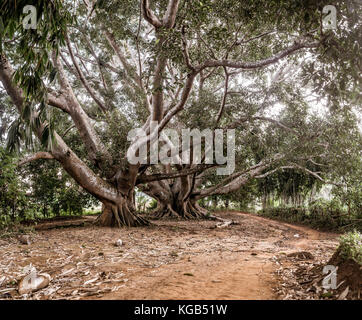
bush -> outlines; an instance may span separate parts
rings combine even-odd
[[[28,205],[27,196],[24,190],[24,183],[19,177],[16,170],[17,169],[16,158],[7,152],[2,148],[0,148],[0,164],[1,162],[0,171],[0,229],[10,224],[23,218],[32,212],[32,206]]]
[[[82,214],[84,209],[96,203],[96,199],[81,189],[65,171],[61,169],[57,163],[53,161],[38,160],[18,168],[18,158],[13,154],[0,147],[0,229],[6,229],[19,222],[29,219],[48,218],[61,215]]]
[[[22,170],[23,175],[28,178],[29,186],[29,199],[37,208],[38,213],[36,218],[40,218],[40,214],[44,218],[49,218],[54,216],[67,215],[78,215],[83,213],[83,209],[88,207],[95,203],[95,199],[90,195],[81,189],[67,173],[59,167],[58,163],[54,161],[39,160],[30,163],[23,167]]]
[[[351,259],[358,263],[362,265],[362,234],[355,230],[354,231],[346,233],[340,237],[340,244],[338,250],[340,256],[346,260]]]
[[[266,208],[259,212],[261,215],[275,219],[293,223],[299,223],[320,229],[329,230],[335,230],[344,231],[356,229],[362,231],[362,220],[357,216],[348,214],[348,213],[338,207],[336,203],[332,201],[332,202],[317,203],[308,208],[283,207],[271,208]]]

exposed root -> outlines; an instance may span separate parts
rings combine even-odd
[[[157,218],[180,218],[180,215],[174,210],[170,204],[166,204],[168,205],[161,207],[162,208],[156,210],[152,215]]]
[[[216,223],[214,227],[212,228],[224,228],[233,225],[238,225],[239,223],[239,222],[232,220],[223,219],[223,218],[216,216],[212,215],[208,215],[209,219],[217,221],[221,221],[217,223]]]
[[[141,217],[132,210],[132,206],[129,206],[127,200],[123,199],[117,204],[109,204],[103,207],[102,214],[98,218],[95,223],[96,224],[101,226],[116,227],[135,227],[151,225],[149,221]]]
[[[233,225],[240,224],[233,220],[229,220],[210,214],[210,212],[196,203],[192,203],[191,201],[186,201],[180,205],[175,204],[172,206],[171,204],[159,205],[157,209],[151,214],[155,219],[168,218],[172,218],[188,220],[196,220],[194,219],[203,220],[214,220],[219,222],[212,228],[224,228]]]
[[[187,201],[183,203],[183,218],[188,219],[207,219],[207,211],[199,206],[197,206],[193,203],[191,201]]]
[[[223,222],[216,223],[215,228],[223,228],[227,227],[231,225],[235,225],[239,224],[239,223],[232,220],[226,220]]]
[[[189,220],[198,219],[208,219],[208,214],[209,214],[207,210],[195,204],[190,201],[186,201],[181,204],[174,203],[173,205],[169,204],[161,206],[155,211],[152,215],[157,218],[173,218]]]

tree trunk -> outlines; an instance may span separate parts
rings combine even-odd
[[[190,195],[194,184],[191,178],[185,176],[177,178],[171,183],[162,181],[148,184],[147,188],[141,186],[141,190],[157,200],[157,208],[150,214],[157,218],[170,217],[181,219],[205,219],[209,218],[209,211],[198,205],[197,200]]]
[[[150,224],[147,220],[139,216],[136,212],[131,199],[123,197],[116,203],[104,202],[102,208],[102,213],[97,220],[96,224],[100,226],[111,227],[131,227],[146,226]]]
[[[155,216],[160,218],[165,217],[173,217],[181,219],[203,219],[207,218],[208,212],[207,210],[201,207],[195,202],[189,199],[184,201],[175,199],[174,201],[167,203],[160,203],[158,207],[154,213]]]

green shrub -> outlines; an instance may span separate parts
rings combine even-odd
[[[362,234],[355,230],[354,231],[346,233],[340,237],[340,244],[338,250],[339,253],[341,257],[347,260],[348,259],[352,259],[358,263],[362,265]]]
[[[349,214],[337,206],[339,205],[332,201],[330,202],[320,202],[314,204],[308,208],[282,207],[266,208],[259,212],[259,214],[267,217],[292,223],[299,223],[320,229],[345,231],[357,229],[357,230],[362,231],[362,221],[358,216]]]
[[[95,198],[84,191],[62,170],[56,162],[52,161],[39,160],[20,167],[17,164],[19,160],[15,154],[9,152],[0,146],[0,229],[4,230],[10,228],[20,222],[27,219],[50,218],[54,216],[67,215],[78,215],[82,214],[84,208],[87,208],[96,203]]]
[[[4,149],[0,147],[0,228],[4,228],[6,226],[23,218],[32,212],[32,206],[28,204],[26,192],[24,190],[24,182],[19,177],[16,164],[17,160],[13,155],[9,153]]]

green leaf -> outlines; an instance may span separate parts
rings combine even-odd
[[[41,143],[45,146],[49,145],[48,144],[48,140],[50,135],[49,125],[46,125],[44,128],[44,129],[41,136]]]
[[[52,83],[54,80],[56,76],[57,72],[56,68],[55,70],[54,68],[50,73],[49,78],[50,83]]]

